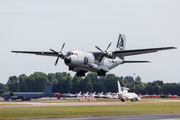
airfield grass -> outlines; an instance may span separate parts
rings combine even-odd
[[[4,106],[15,105],[31,105],[29,104],[0,104],[0,106]]]
[[[0,108],[0,119],[23,119],[44,118],[48,118],[69,117],[73,117],[92,116],[99,116],[118,115],[127,115],[146,114],[151,114],[170,113],[180,113],[180,102],[148,102],[144,101],[132,102],[128,101],[125,105],[108,105],[88,106],[70,106],[42,107],[22,107]]]

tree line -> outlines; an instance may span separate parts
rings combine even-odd
[[[47,74],[40,72],[36,72],[28,76],[24,74],[18,76],[10,76],[7,82],[7,84],[4,84],[0,83],[0,95],[4,94],[6,92],[40,92],[44,90],[49,82],[52,81],[53,83],[53,88],[52,92],[55,93],[79,93],[77,92],[81,91],[84,93],[88,91],[91,93],[95,91],[98,93],[99,92],[105,92],[103,93],[110,92],[118,92],[117,81],[119,81],[122,87],[126,87],[130,89],[129,92],[134,92],[134,82],[135,80],[136,89],[136,93],[139,94],[139,93],[144,94],[161,94],[161,93],[165,94],[169,94],[169,93],[173,94],[180,95],[180,83],[165,83],[164,84],[162,80],[157,80],[152,82],[144,83],[142,82],[140,77],[138,75],[134,80],[132,76],[121,77],[116,76],[113,74],[108,74],[104,77],[98,77],[96,74],[92,73],[87,74],[87,76],[83,77],[71,76],[70,73],[63,72],[51,73]]]

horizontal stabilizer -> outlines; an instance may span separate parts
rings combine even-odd
[[[125,63],[150,63],[150,61],[123,61],[123,65]]]

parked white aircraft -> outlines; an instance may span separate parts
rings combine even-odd
[[[131,102],[136,101],[142,100],[139,98],[141,97],[137,97],[139,96],[135,93],[128,93],[128,88],[123,87],[124,89],[122,92],[121,87],[121,86],[119,82],[120,81],[117,81],[118,87],[119,97],[122,102],[125,102],[125,100],[131,100]]]
[[[76,72],[76,75],[79,76],[85,76],[85,73],[89,71],[92,72],[97,73],[98,76],[105,76],[107,72],[112,69],[121,64],[126,63],[139,63],[150,62],[148,61],[125,61],[123,57],[128,56],[142,54],[156,52],[162,50],[172,49],[176,49],[176,47],[165,47],[157,48],[141,49],[129,50],[125,50],[125,42],[126,36],[122,34],[120,34],[118,40],[115,51],[108,51],[109,46],[110,48],[111,43],[110,43],[105,51],[101,50],[99,47],[95,46],[101,52],[86,52],[78,50],[72,50],[66,53],[67,52],[62,52],[62,51],[64,47],[65,43],[63,45],[59,53],[52,49],[49,50],[53,52],[35,51],[11,51],[14,53],[23,53],[40,55],[49,56],[56,56],[57,58],[55,65],[58,63],[59,58],[63,59],[65,63],[69,68],[70,71],[72,71]]]
[[[79,93],[76,93],[76,97],[86,97],[91,96],[92,97],[96,97],[98,95],[95,95],[96,92],[88,94],[90,93],[88,92],[81,94],[81,90]]]
[[[109,92],[105,94],[102,98],[111,98],[112,97],[111,92]]]
[[[115,93],[111,93],[111,91],[106,97],[106,95],[102,98],[113,99],[118,99],[119,98],[118,93],[120,92]]]
[[[65,95],[68,97],[72,97],[71,98],[76,96],[74,95],[76,94],[73,94],[69,93]]]
[[[87,92],[82,95],[84,97],[88,97],[89,96],[89,92]]]
[[[103,98],[104,97],[103,92],[99,93],[98,93],[96,97],[99,98]]]
[[[77,92],[75,96],[77,97],[81,97],[82,96],[81,93],[82,92],[81,90],[78,94]]]
[[[112,99],[118,99],[119,98],[118,94],[119,96],[119,92],[118,92],[114,94],[112,94]]]
[[[91,98],[92,97],[96,97],[98,95],[94,95],[97,93],[95,91],[94,93],[90,93]]]

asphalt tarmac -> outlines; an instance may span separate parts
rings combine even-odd
[[[54,118],[38,119],[29,119],[32,120],[180,120],[180,113],[172,113],[170,114],[153,114],[137,115],[128,115],[112,116],[102,116],[86,117],[81,117],[65,118]]]
[[[125,102],[97,102],[99,101],[93,102],[79,102],[76,100],[70,102],[66,102],[66,100],[60,101],[62,100],[57,100],[56,98],[52,98],[52,100],[51,100],[48,98],[43,98],[31,101],[4,101],[0,96],[0,104],[7,104],[9,105],[2,105],[2,106],[0,105],[0,108],[11,107],[35,107],[52,106],[85,106],[89,105],[87,106],[96,105],[124,105],[127,103]],[[179,100],[174,100],[158,99],[148,99],[152,101],[150,102],[180,102],[180,98]],[[11,105],[12,104],[14,105]]]
[[[0,100],[0,104],[8,104],[6,105],[2,105],[2,106],[0,105],[0,108],[13,107],[37,107],[52,106],[85,106],[89,105],[87,106],[96,105],[124,105],[127,103],[123,102],[78,102],[78,100],[74,99],[74,101],[68,102],[65,101],[67,100],[60,101],[62,100],[56,100],[58,99],[54,98],[51,100],[48,99],[50,98],[43,98],[32,101],[3,101],[2,97]]]

